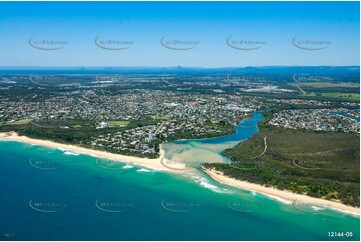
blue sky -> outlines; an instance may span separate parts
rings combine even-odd
[[[359,2],[150,2],[0,2],[0,66],[174,66],[217,67],[294,65],[359,65],[360,61]],[[128,49],[115,51],[102,49],[95,45],[94,41],[97,36],[104,40],[117,40],[133,42]],[[37,40],[67,41],[62,49],[46,51],[35,48],[29,45],[28,41],[30,37]],[[180,40],[197,42],[187,45],[195,48],[188,50],[175,50],[163,47],[160,43],[162,36],[167,40]],[[231,40],[258,41],[264,44],[248,44],[241,47],[261,47],[254,50],[241,50],[232,48],[226,44],[226,39],[231,36]],[[295,46],[291,40],[296,37],[296,41],[307,40],[324,42],[310,47],[327,47],[321,50],[306,50]]]

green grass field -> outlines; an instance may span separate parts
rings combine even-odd
[[[163,116],[153,115],[150,117],[155,120],[167,120],[168,118]]]
[[[130,122],[131,121],[108,121],[107,123],[112,126],[123,127],[127,126]]]
[[[21,125],[29,123],[31,121],[28,119],[23,119],[25,120],[20,120],[10,123],[4,124],[0,124],[0,126],[9,125]]]
[[[351,100],[355,101],[360,100],[360,94],[356,93],[346,93],[336,92],[316,93],[312,92],[304,95],[305,96],[320,96],[324,97],[337,98],[342,99]]]
[[[307,86],[317,88],[338,87],[351,88],[356,88],[360,87],[359,83],[349,82],[301,82],[299,83],[303,86]]]

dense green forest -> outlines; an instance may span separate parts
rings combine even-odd
[[[207,168],[215,168],[226,175],[234,178],[277,188],[282,190],[286,190],[319,198],[339,201],[345,204],[360,207],[360,189],[359,185],[360,169],[360,142],[358,134],[335,132],[318,132],[277,128],[274,127],[270,128],[266,124],[270,117],[269,115],[260,125],[260,132],[233,148],[224,151],[225,154],[234,160],[234,164],[202,164]]]

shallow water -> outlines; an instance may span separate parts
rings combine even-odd
[[[209,162],[232,162],[226,157],[221,153],[226,149],[231,148],[235,146],[240,142],[250,137],[254,134],[258,132],[257,123],[261,121],[263,117],[259,112],[255,112],[252,118],[247,119],[235,126],[236,133],[225,136],[211,138],[194,140],[185,140],[162,144],[164,149],[166,158],[174,160],[182,161],[192,166],[199,166],[199,164]]]
[[[101,163],[94,157],[15,142],[0,141],[1,158],[0,163],[0,240],[359,240],[360,219],[330,210],[298,204],[272,198],[220,184],[207,177],[194,174],[171,174],[118,163]],[[240,131],[232,136],[228,136],[204,140],[175,142],[181,146],[168,146],[167,155],[180,155],[184,157],[194,157],[185,152],[193,152],[190,148],[195,147],[201,150],[209,149],[220,155],[223,142],[232,142],[247,138],[246,131]],[[331,232],[352,232],[354,236],[331,238],[327,235]],[[242,126],[247,124],[251,133],[258,130],[246,121]],[[206,158],[201,155],[191,161],[198,162]]]

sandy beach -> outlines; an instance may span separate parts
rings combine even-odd
[[[107,159],[120,162],[148,168],[158,170],[173,172],[186,172],[190,170],[177,169],[181,164],[172,164],[172,162],[166,162],[168,161],[164,156],[164,152],[160,146],[160,157],[155,159],[142,158],[138,157],[121,155],[122,154],[116,154],[104,151],[90,149],[77,146],[59,143],[54,142],[45,140],[35,139],[24,136],[20,136],[15,132],[7,132],[5,133],[0,133],[0,139],[4,140],[15,141],[34,145],[38,145],[56,149],[59,149],[74,152],[74,153],[90,155],[95,156],[99,158]]]
[[[160,157],[155,159],[142,158],[138,157],[128,156],[102,151],[85,148],[73,145],[58,143],[51,141],[30,138],[25,136],[20,136],[15,132],[8,132],[4,133],[0,133],[0,139],[2,140],[15,141],[34,145],[38,145],[61,150],[69,151],[80,154],[91,155],[96,157],[120,162],[122,163],[131,164],[152,169],[171,172],[184,173],[192,172],[192,169],[184,169],[184,163],[172,162],[164,157],[164,151],[160,146]],[[203,168],[202,166],[203,171],[219,182],[244,190],[252,191],[266,195],[283,199],[291,202],[306,203],[312,205],[325,207],[356,216],[360,216],[360,209],[342,204],[337,202],[331,201],[293,193],[288,191],[284,191],[273,188],[238,180],[225,176],[221,172]]]
[[[203,167],[203,171],[216,180],[221,183],[245,190],[252,191],[266,195],[271,197],[275,197],[283,199],[292,202],[302,203],[316,206],[321,207],[325,207],[355,216],[360,216],[360,209],[355,207],[348,206],[337,202],[316,198],[311,197],[306,195],[296,194],[289,191],[284,191],[273,188],[238,180],[225,176],[222,172],[212,169],[204,169]]]

